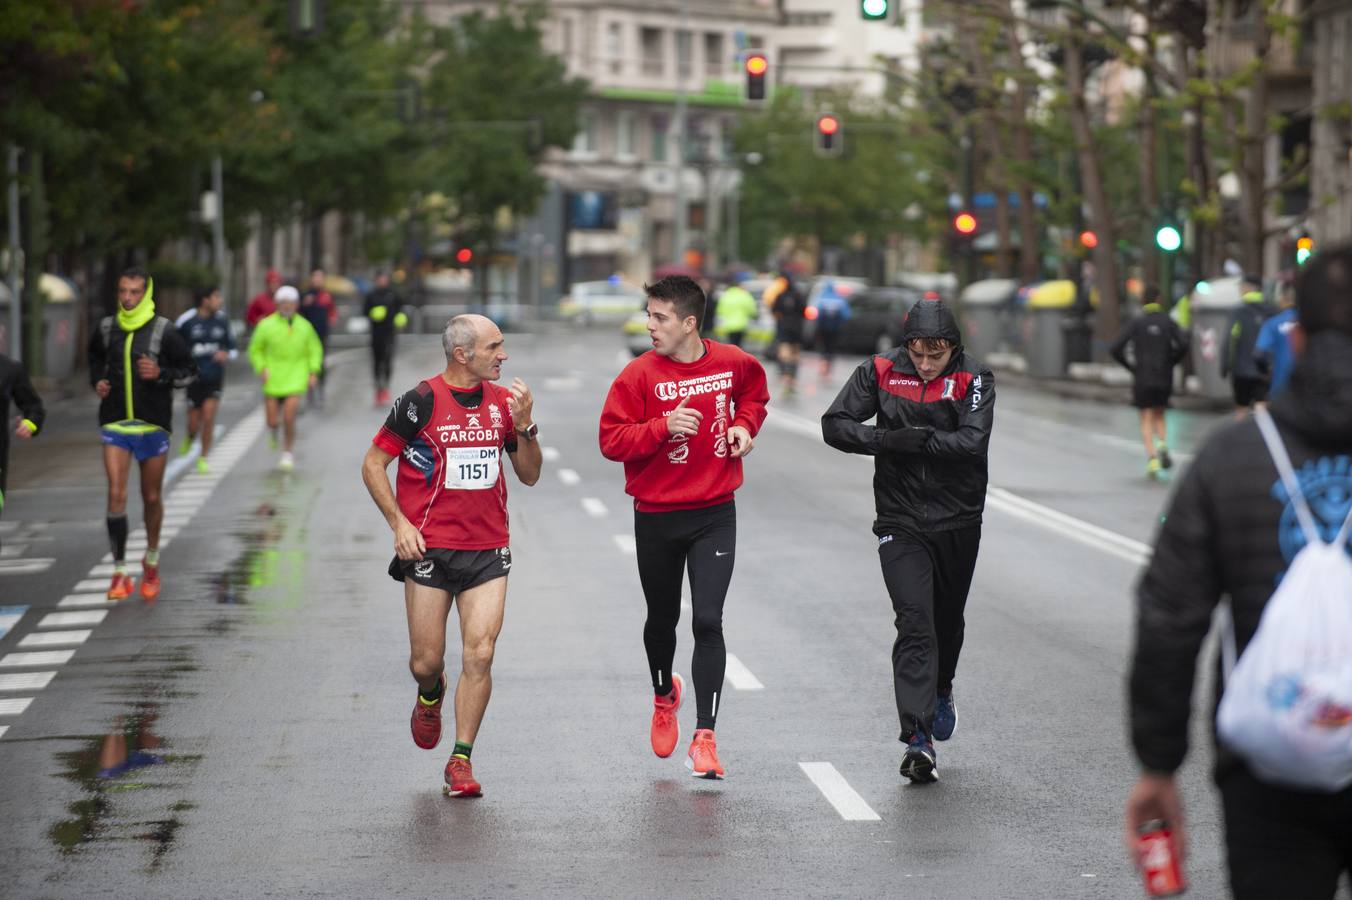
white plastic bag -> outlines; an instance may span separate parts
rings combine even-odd
[[[1324,543],[1275,427],[1265,410],[1255,416],[1293,504],[1308,544],[1298,552],[1264,610],[1257,631],[1236,664],[1233,619],[1222,639],[1225,688],[1216,718],[1221,743],[1245,759],[1256,776],[1263,780],[1291,787],[1334,792],[1352,784],[1352,558],[1345,549],[1352,526],[1352,509],[1332,544]]]

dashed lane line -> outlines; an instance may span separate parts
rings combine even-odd
[[[542,457],[545,462],[556,462],[560,457],[560,452],[556,447],[550,446],[542,446]]]
[[[19,648],[31,648],[76,645],[84,643],[93,632],[89,628],[63,631],[37,632],[30,633],[20,640],[18,644]]]
[[[0,658],[0,668],[21,668],[45,666],[57,666],[65,664],[74,655],[75,649],[64,650],[27,652],[12,652]]]
[[[764,690],[764,685],[734,654],[726,653],[725,677],[734,689],[744,691]]]
[[[802,770],[845,821],[880,821],[880,817],[829,762],[800,762],[799,765]]]
[[[577,485],[581,480],[581,475],[573,469],[565,468],[558,471],[558,477],[565,485],[572,486]]]
[[[58,612],[49,613],[39,621],[38,628],[65,628],[73,626],[92,626],[101,623],[107,615],[107,610],[86,610],[88,611]]]
[[[636,555],[636,544],[633,536],[626,534],[617,534],[612,536],[612,540],[623,553],[630,555]]]
[[[580,501],[584,509],[591,517],[600,518],[608,515],[608,510],[604,503],[598,498],[590,497],[585,497]]]

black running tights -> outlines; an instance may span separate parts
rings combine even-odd
[[[635,542],[640,579],[647,603],[644,640],[654,691],[663,696],[671,690],[671,673],[676,647],[676,630],[681,613],[682,569],[687,568],[691,587],[692,624],[695,644],[691,671],[697,704],[697,729],[713,729],[723,685],[726,655],[722,624],[723,607],[734,566],[736,535],[736,514],[733,500],[710,508],[656,513],[635,512]]]

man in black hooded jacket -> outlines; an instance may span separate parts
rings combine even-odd
[[[1175,775],[1188,750],[1188,728],[1197,659],[1221,596],[1229,596],[1236,648],[1241,654],[1255,633],[1266,604],[1305,539],[1256,421],[1248,417],[1213,432],[1179,485],[1155,542],[1153,557],[1137,588],[1138,618],[1129,694],[1131,738],[1142,772],[1128,800],[1125,825],[1129,842],[1145,822],[1169,822],[1180,845],[1186,835]],[[1289,333],[1298,358],[1285,391],[1271,402],[1270,412],[1324,538],[1330,541],[1352,505],[1352,245],[1322,251],[1302,271],[1297,287],[1298,326]],[[1231,888],[1238,900],[1273,897],[1332,898],[1342,873],[1352,870],[1352,787],[1336,793],[1293,790],[1259,780],[1240,758],[1220,747],[1214,775],[1221,794]]]
[[[877,515],[874,526],[884,579],[894,608],[897,634],[892,653],[895,693],[905,750],[900,773],[914,782],[933,782],[938,776],[933,741],[951,738],[957,717],[952,688],[964,634],[964,609],[976,562],[987,483],[987,455],[995,397],[992,371],[963,351],[957,322],[941,301],[921,301],[910,311],[904,324],[902,346],[861,363],[822,418],[824,441],[842,451],[875,456],[874,492]]]

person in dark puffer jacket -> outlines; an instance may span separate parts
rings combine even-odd
[[[861,363],[822,418],[824,441],[842,451],[875,456],[874,492],[877,518],[874,524],[884,579],[894,607],[897,636],[892,652],[895,694],[905,750],[900,773],[914,782],[932,782],[938,778],[933,741],[949,739],[957,723],[952,687],[964,632],[964,609],[977,558],[987,483],[987,457],[995,397],[992,371],[964,351],[955,318],[941,301],[922,301],[912,308],[903,325],[903,346]]]
[[[1196,662],[1221,597],[1229,597],[1237,649],[1241,654],[1257,629],[1266,604],[1305,539],[1256,422],[1248,417],[1213,432],[1181,481],[1156,538],[1153,557],[1138,586],[1138,620],[1129,687],[1131,741],[1142,772],[1128,800],[1125,822],[1128,840],[1149,820],[1167,821],[1181,843],[1185,826],[1175,776],[1186,755]],[[1332,540],[1352,504],[1352,245],[1323,251],[1302,272],[1297,289],[1298,326],[1289,334],[1298,357],[1286,390],[1271,402],[1270,411],[1325,540]],[[1332,898],[1342,874],[1352,868],[1352,787],[1334,794],[1294,790],[1259,780],[1239,757],[1218,746],[1214,776],[1221,793],[1231,889],[1238,900],[1273,897]]]

